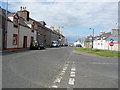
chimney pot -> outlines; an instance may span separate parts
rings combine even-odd
[[[22,10],[22,5],[20,8],[21,12]]]
[[[26,11],[26,6],[25,9]]]

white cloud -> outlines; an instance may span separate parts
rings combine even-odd
[[[88,0],[9,0],[9,2],[88,2]],[[119,2],[119,0],[89,0],[89,2]],[[4,1],[6,0],[1,0],[2,2],[6,2],[8,0]]]
[[[42,0],[46,2],[29,2],[16,3],[14,2],[10,3],[9,9],[14,10],[19,10],[19,8],[22,4],[22,6],[26,6],[27,8],[30,12],[30,16],[36,20],[40,21],[41,20],[45,20],[49,27],[50,26],[54,25],[58,28],[60,26],[64,26],[65,28],[85,26],[86,27],[92,27],[101,26],[105,28],[105,29],[109,31],[110,30],[114,27],[116,22],[118,22],[118,3],[116,2],[56,2],[56,0],[53,1],[55,2],[47,2],[48,1],[49,0]],[[104,1],[106,0],[102,0]]]

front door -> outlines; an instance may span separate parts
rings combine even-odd
[[[23,43],[23,48],[27,48],[27,36],[24,36]]]
[[[31,43],[34,39],[34,37],[31,37]]]

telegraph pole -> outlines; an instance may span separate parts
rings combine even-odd
[[[93,48],[94,36],[94,29],[90,28],[88,29],[93,30],[92,33],[93,33],[92,38],[92,48]]]

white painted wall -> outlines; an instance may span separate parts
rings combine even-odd
[[[19,41],[19,47],[22,48],[23,46],[23,42],[24,36],[27,36],[27,47],[30,47],[31,37],[31,36],[35,38],[33,39],[37,38],[33,36],[35,36],[33,32],[32,33],[30,28],[25,28],[27,27],[20,26],[20,31],[19,38],[20,36]]]
[[[120,44],[113,44],[115,45],[111,47],[109,44],[111,42],[104,40],[94,40],[93,48],[96,49],[108,50],[119,51],[120,51]],[[98,43],[99,43],[99,44],[98,45]],[[102,44],[104,45],[101,45]]]
[[[18,29],[13,27],[13,23],[8,21],[8,25],[7,32],[8,30],[7,35],[7,48],[17,48],[17,45],[13,45],[13,34],[18,34]]]
[[[76,44],[81,44],[81,42],[79,41],[75,42],[74,41],[74,46],[78,45]]]
[[[19,45],[13,45],[13,34],[18,34],[18,28],[16,28],[14,27],[12,22],[8,22],[8,27],[7,40],[7,48],[23,48],[23,42],[24,36],[27,36],[27,47],[30,47],[31,37],[31,36],[35,38],[33,39],[36,40],[36,30],[35,32],[31,32],[31,29],[26,27],[22,26],[19,27],[19,34],[18,41],[19,39],[18,44]]]
[[[93,48],[96,49],[105,49],[105,46],[107,46],[107,41],[105,40],[94,40],[93,44]]]

